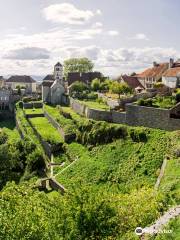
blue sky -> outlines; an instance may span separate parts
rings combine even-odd
[[[122,73],[130,73],[134,71],[138,72],[151,65],[153,61],[168,61],[170,57],[176,58],[180,58],[180,47],[179,45],[180,33],[178,26],[180,19],[179,8],[180,10],[180,1],[176,0],[103,0],[71,0],[67,1],[55,0],[0,0],[1,5],[0,30],[0,60],[1,75],[16,74],[44,75],[52,71],[52,67],[58,60],[62,62],[66,59],[72,57],[89,57],[95,62],[95,70],[101,70],[105,75],[116,76]]]

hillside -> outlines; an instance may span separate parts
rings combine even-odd
[[[140,238],[134,232],[137,226],[144,227],[149,226],[172,206],[180,204],[179,178],[180,174],[178,166],[179,162],[179,145],[180,139],[179,132],[168,132],[144,128],[135,128],[114,124],[87,120],[74,113],[70,108],[55,109],[47,106],[46,108],[58,121],[68,134],[75,133],[77,138],[68,143],[63,140],[56,130],[45,117],[35,117],[27,121],[25,115],[21,109],[16,110],[20,133],[25,137],[22,141],[11,121],[1,132],[0,141],[1,183],[0,202],[0,213],[3,219],[0,225],[0,239],[51,239],[55,240],[68,239],[110,239],[131,240]],[[30,123],[49,144],[61,144],[61,150],[54,155],[54,161],[59,163],[66,162],[62,167],[54,167],[55,177],[67,190],[64,196],[52,190],[39,191],[37,187],[37,179],[43,177],[45,166],[47,176],[49,172],[47,165],[48,159],[43,150],[41,143],[37,138]],[[179,219],[171,220],[168,227],[176,231],[168,238],[163,234],[148,239],[178,239],[179,234],[176,230],[179,225]],[[154,190],[154,186],[158,177],[162,163],[165,157],[169,159],[158,191]],[[3,158],[6,150],[9,158]]]

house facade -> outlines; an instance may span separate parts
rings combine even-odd
[[[10,78],[5,81],[5,86],[8,88],[12,89],[12,90],[17,88],[19,86],[23,88],[25,88],[25,93],[30,94],[35,93],[36,91],[36,82],[32,77],[24,75],[14,75],[16,76],[11,76]]]
[[[169,69],[166,70],[164,74],[163,73],[162,80],[163,84],[172,89],[174,89],[180,87],[180,60],[179,60],[175,62],[174,61],[173,59],[170,60]]]
[[[11,91],[3,87],[4,88],[0,88],[0,110],[3,110],[9,108],[10,101]]]
[[[153,67],[147,69],[141,73],[136,75],[137,78],[142,85],[145,89],[152,89],[154,86],[154,84],[160,81],[162,81],[162,77],[165,72],[169,67],[169,63],[161,63],[153,62]]]
[[[62,64],[58,62],[54,67],[54,71],[53,75],[47,75],[44,79],[42,85],[42,98],[43,102],[45,102],[53,104],[59,104],[63,103],[63,96],[65,92],[65,82],[63,78],[63,68]]]

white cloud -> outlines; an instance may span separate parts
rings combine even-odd
[[[26,60],[30,60],[45,59],[49,59],[50,55],[50,53],[47,49],[43,48],[33,47],[24,47],[26,48],[21,48],[13,50],[4,55],[3,58],[8,59]]]
[[[97,15],[102,15],[101,9],[100,11],[99,8],[96,12]]]
[[[138,33],[131,39],[140,40],[144,40],[148,41],[150,39],[143,33]]]
[[[75,25],[80,25],[85,23],[86,22],[87,22],[96,15],[100,15],[102,11],[98,10],[95,13],[90,10],[81,10],[77,8],[72,4],[68,3],[62,3],[60,4],[54,4],[47,7],[43,9],[43,13],[46,19],[53,22],[58,23],[63,23]]]
[[[114,36],[118,36],[119,34],[119,32],[115,30],[111,30],[107,32],[109,34],[107,35]]]

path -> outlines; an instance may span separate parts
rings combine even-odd
[[[155,234],[156,234],[162,230],[164,226],[165,225],[172,219],[173,219],[178,216],[180,216],[180,205],[177,206],[172,208],[162,216],[152,225],[143,229],[143,233],[147,233],[152,235]],[[143,235],[142,238],[140,239],[143,239]]]

